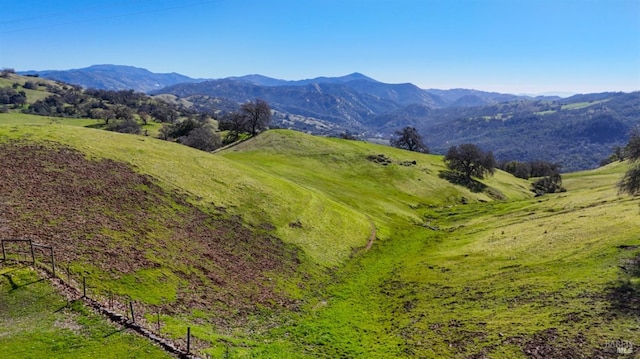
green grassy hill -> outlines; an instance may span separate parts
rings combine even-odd
[[[614,340],[640,341],[637,300],[617,301],[622,294],[637,295],[637,284],[631,264],[640,242],[638,202],[618,195],[614,185],[625,169],[624,163],[565,176],[566,193],[533,198],[528,182],[499,171],[483,182],[488,189],[478,194],[437,177],[444,168],[441,157],[414,153],[356,141],[323,138],[276,129],[214,155],[149,137],[118,134],[89,128],[87,120],[58,120],[12,113],[0,115],[0,176],[3,180],[0,217],[6,224],[0,236],[32,236],[59,249],[74,274],[88,273],[94,293],[115,292],[120,298],[131,297],[151,313],[161,307],[164,335],[178,337],[191,325],[201,353],[238,357],[365,357],[562,357],[607,355]]]

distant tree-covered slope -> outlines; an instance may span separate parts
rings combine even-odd
[[[176,73],[154,73],[145,69],[130,66],[112,65],[94,65],[89,67],[80,69],[66,70],[25,71],[20,73],[27,75],[37,75],[43,78],[53,80],[60,81],[81,86],[87,88],[92,88],[110,90],[133,90],[141,92],[147,92],[160,89],[164,87],[179,83],[197,82],[198,80]]]
[[[640,92],[633,93],[608,93],[576,96],[558,101],[520,101],[475,108],[438,110],[432,111],[426,121],[417,120],[416,125],[425,136],[425,140],[436,153],[443,153],[450,146],[467,142],[475,143],[488,150],[492,150],[498,159],[523,161],[540,159],[561,164],[564,172],[597,167],[602,159],[606,158],[611,152],[614,146],[622,146],[627,142],[630,129],[640,122]]]

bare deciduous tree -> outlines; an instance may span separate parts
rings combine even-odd
[[[241,112],[245,120],[246,132],[250,133],[253,136],[266,129],[267,129],[271,121],[271,110],[267,102],[257,98],[254,102],[247,102],[241,106]]]
[[[395,132],[396,138],[394,138],[390,141],[391,145],[398,148],[405,149],[411,151],[424,153],[428,153],[428,148],[423,142],[422,137],[414,127],[407,126],[401,130]]]

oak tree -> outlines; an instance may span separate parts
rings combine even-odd
[[[640,127],[636,127],[631,133],[629,142],[624,149],[625,157],[630,161],[631,167],[625,174],[618,184],[619,191],[622,193],[627,193],[633,195],[633,196],[640,195]]]
[[[401,130],[395,132],[396,137],[390,140],[390,144],[394,147],[416,152],[428,153],[429,151],[427,146],[423,142],[422,137],[414,127],[407,126]]]
[[[444,159],[444,160],[449,169],[462,175],[468,180],[471,180],[472,176],[482,179],[486,175],[493,175],[496,165],[496,161],[492,152],[491,151],[483,152],[476,144],[460,144],[462,145],[450,147]]]

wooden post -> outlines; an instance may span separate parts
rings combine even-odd
[[[71,286],[71,282],[70,277],[71,276],[70,271],[70,262],[68,262],[67,267],[67,277],[69,286]]]
[[[134,324],[135,322],[135,318],[133,306],[132,301],[129,301],[129,303],[131,314],[132,320]]]
[[[191,338],[190,327],[188,327],[187,330],[187,354],[190,354],[190,344]]]
[[[159,335],[160,333],[161,326],[160,321],[160,311],[158,308],[157,313],[157,329],[158,327],[157,331]]]
[[[33,243],[31,238],[29,238],[29,243],[31,252],[32,260],[32,264],[35,265],[35,255],[34,250]]]
[[[86,276],[83,276],[83,298],[86,298]]]
[[[2,249],[3,261],[6,261],[6,255],[4,243],[4,240],[2,240],[1,243]]]
[[[54,254],[53,247],[51,247],[50,250],[51,261],[52,267],[52,274],[54,278],[56,277],[55,268]]]

